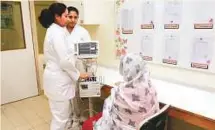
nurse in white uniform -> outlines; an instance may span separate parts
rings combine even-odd
[[[69,35],[70,41],[73,42],[88,41],[92,40],[91,39],[91,38],[87,30],[79,25],[77,24],[79,17],[79,12],[77,8],[71,6],[67,8],[68,10],[68,19],[69,21],[66,27],[67,29],[67,35]]]
[[[89,34],[88,31],[79,25],[77,24],[79,16],[79,12],[77,8],[71,6],[67,8],[68,10],[68,23],[65,29],[68,39],[67,38],[69,45],[70,51],[71,53],[74,52],[74,43],[79,42],[90,41],[91,39]],[[73,123],[72,128],[76,128],[79,127],[80,121],[80,104],[78,86],[76,89],[76,94],[75,98],[73,98],[72,106],[74,111],[73,112],[73,118],[72,116]],[[77,59],[76,62],[76,66],[80,72],[85,72],[84,66],[82,62],[82,61]]]
[[[65,5],[61,3],[52,3],[48,9],[43,9],[40,15],[39,20],[43,27],[47,28],[44,44],[44,55],[46,66],[44,73],[44,89],[45,93],[49,100],[50,110],[52,114],[52,120],[50,128],[52,130],[65,130],[68,122],[71,109],[70,101],[75,95],[75,84],[79,78],[86,78],[89,76],[86,74],[80,74],[75,65],[75,60],[72,54],[69,53],[68,45],[66,41],[66,34],[64,28],[67,22],[68,11]]]

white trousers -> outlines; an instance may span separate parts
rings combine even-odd
[[[80,109],[73,106],[75,105],[71,105],[73,104],[71,103],[75,101],[69,100],[61,101],[49,100],[49,104],[52,115],[52,119],[51,123],[50,130],[67,130],[72,124],[72,120],[78,120],[79,117],[80,119],[80,114],[77,112],[76,111]]]
[[[49,104],[52,115],[51,128],[49,129],[54,130],[67,130],[70,126],[71,128],[72,119],[73,121],[78,120],[80,120],[80,103],[79,90],[77,85],[76,84],[75,95],[76,95],[73,99],[69,100],[61,101],[49,100]],[[76,65],[80,72],[85,72],[84,66],[81,60],[77,60]]]
[[[63,101],[59,101],[49,100],[50,109],[52,114],[52,119],[51,123],[50,130],[65,130],[68,123],[69,123],[70,119],[70,115],[72,111],[71,106],[70,100]]]

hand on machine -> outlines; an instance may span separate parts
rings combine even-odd
[[[90,72],[86,73],[81,73],[79,77],[79,78],[81,81],[90,80],[91,81],[95,79],[93,78],[97,78],[92,74],[94,73],[88,73]]]
[[[81,73],[79,77],[81,79],[86,79],[90,77],[91,76],[87,73]]]

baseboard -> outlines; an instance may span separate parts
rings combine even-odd
[[[39,93],[39,95],[44,95],[44,90],[40,90]]]

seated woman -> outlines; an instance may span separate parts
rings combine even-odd
[[[158,112],[159,108],[159,103],[157,99],[157,95],[155,90],[151,83],[149,72],[141,54],[135,54],[131,53],[121,58],[119,71],[125,81],[121,83],[116,87],[111,90],[111,94],[105,101],[103,108],[103,113],[101,118],[96,122],[94,126],[94,130],[128,130],[137,129],[140,122]]]

